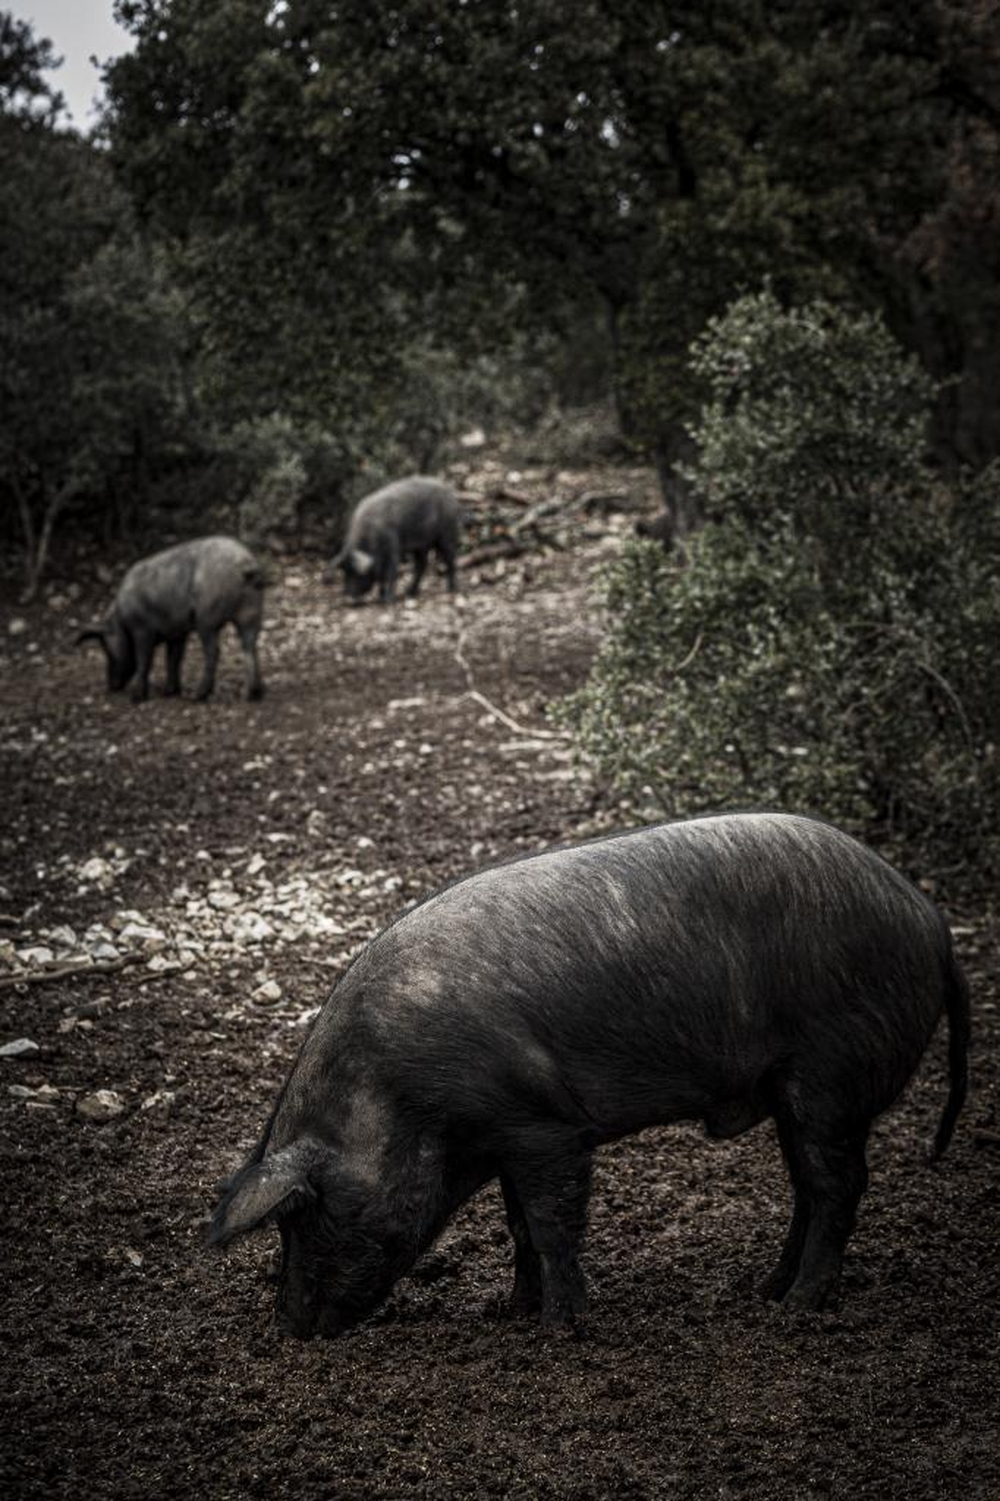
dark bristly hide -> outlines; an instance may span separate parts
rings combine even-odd
[[[430,551],[434,550],[445,566],[449,591],[455,590],[455,571],[460,529],[460,512],[457,498],[449,486],[433,478],[415,475],[394,482],[362,498],[352,514],[343,546],[324,572],[324,582],[332,582],[338,569],[343,572],[346,594],[356,603],[377,584],[381,602],[392,603],[400,564],[405,558],[412,558],[415,571],[407,593],[411,598],[417,596]]]
[[[123,691],[134,678],[133,698],[138,702],[148,697],[149,675],[156,646],[164,643],[167,657],[166,694],[175,695],[181,692],[181,666],[188,636],[196,631],[204,652],[204,668],[196,696],[203,701],[213,693],[221,628],[231,621],[239,636],[246,664],[246,696],[258,700],[264,692],[256,653],[263,612],[264,574],[252,553],[241,543],[226,536],[212,536],[177,544],[137,563],[126,573],[107,621],[79,632],[77,644],[94,638],[101,644],[107,659],[109,692]]]
[[[950,1023],[950,1091],[933,1150],[944,1151],[965,1095],[969,1000],[943,916],[925,896],[872,852],[831,826],[797,816],[758,812],[661,825],[542,854],[480,872],[439,892],[375,937],[335,988],[304,1045],[254,1155],[228,1187],[213,1215],[210,1238],[219,1245],[273,1217],[284,1249],[277,1304],[282,1324],[297,1335],[334,1335],[369,1313],[430,1244],[455,1209],[483,1183],[499,1177],[515,1249],[514,1308],[558,1325],[572,1323],[584,1310],[585,1292],[578,1254],[585,1227],[591,1155],[596,1146],[652,1125],[700,1118],[711,1135],[728,1138],[773,1117],[791,1181],[794,1207],[786,1241],[764,1291],[793,1309],[819,1309],[833,1290],[867,1176],[865,1142],[874,1119],[894,1101],[916,1068],[943,1011]]]

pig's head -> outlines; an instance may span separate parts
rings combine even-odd
[[[93,639],[100,643],[105,653],[107,664],[107,680],[109,693],[123,691],[134,675],[136,668],[136,655],[131,635],[121,621],[116,612],[112,612],[107,622],[82,629],[75,640],[78,645]]]
[[[374,1310],[434,1236],[440,1168],[431,1166],[431,1154],[417,1149],[372,1180],[347,1171],[342,1153],[314,1138],[305,1135],[244,1168],[230,1184],[214,1212],[209,1231],[210,1243],[221,1246],[273,1219],[281,1234],[281,1260],[277,1292],[276,1318],[285,1331],[301,1338],[336,1336]]]
[[[370,590],[376,581],[376,558],[360,547],[346,548],[334,558],[324,573],[324,582],[332,583],[338,570],[343,572],[345,593],[352,601],[358,601]]]

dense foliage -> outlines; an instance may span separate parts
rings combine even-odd
[[[987,7],[871,0],[847,8],[811,0],[775,4],[537,0],[417,0],[375,8],[361,0],[225,0],[208,11],[199,0],[120,0],[138,47],[110,69],[114,157],[143,214],[177,245],[180,265],[211,326],[211,365],[221,391],[253,413],[267,402],[324,411],[340,432],[392,408],[406,387],[401,355],[416,332],[450,350],[502,345],[515,327],[565,334],[585,320],[608,346],[624,427],[656,456],[677,507],[686,499],[672,469],[698,396],[683,355],[709,315],[770,272],[784,296],[845,295],[879,307],[937,374],[976,366],[976,381],[946,388],[938,425],[942,446],[978,460],[1000,449],[1000,425],[977,392],[991,370],[1000,306],[990,294],[996,252],[981,213],[995,198],[997,20]]]
[[[929,395],[928,380],[873,320],[818,303],[787,313],[766,293],[739,301],[697,341],[693,362],[711,393],[696,434],[700,454],[688,478],[710,519],[681,556],[637,539],[609,571],[609,629],[588,685],[565,706],[584,748],[607,778],[674,814],[738,805],[772,805],[813,811],[859,829],[932,849],[939,862],[955,851],[975,860],[999,855],[1000,723],[1000,472],[987,470],[969,492],[947,492],[923,460],[922,430]]]
[[[127,197],[113,180],[106,157],[91,144],[54,126],[58,97],[47,92],[40,71],[52,60],[47,44],[34,44],[26,28],[0,14],[0,405],[0,524],[18,525],[24,550],[26,590],[32,593],[44,568],[56,522],[70,507],[86,505],[100,516],[129,514],[149,485],[151,467],[176,444],[186,416],[181,353],[185,322],[159,253],[136,232]]]

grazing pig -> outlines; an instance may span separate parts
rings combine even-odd
[[[331,583],[338,567],[344,572],[345,592],[356,602],[377,583],[381,602],[392,602],[401,559],[412,557],[415,571],[407,594],[417,596],[430,550],[434,549],[445,564],[449,591],[455,590],[455,564],[459,538],[460,515],[457,497],[447,485],[426,476],[411,476],[387,485],[363,498],[352,513],[343,547],[324,572],[324,580]]]
[[[218,632],[230,621],[238,632],[246,661],[247,698],[259,699],[263,692],[256,647],[262,619],[264,572],[250,551],[238,541],[224,536],[213,536],[177,544],[133,565],[123,579],[110,615],[104,623],[81,631],[76,641],[98,640],[106,653],[109,691],[121,691],[135,677],[132,697],[137,701],[147,698],[150,667],[156,645],[165,642],[167,659],[166,694],[175,695],[181,691],[181,665],[188,634],[197,632],[204,651],[204,669],[196,697],[202,701],[212,694],[218,657]]]
[[[530,857],[471,875],[398,918],[366,947],[329,997],[298,1057],[254,1153],[228,1186],[213,1215],[209,1239],[219,1245],[273,1217],[281,1232],[278,1319],[297,1336],[334,1335],[367,1315],[424,1251],[459,1205],[488,1180],[499,1177],[514,1245],[513,1307],[558,1325],[571,1323],[585,1307],[579,1259],[594,1146],[657,1124],[700,1118],[712,1137],[733,1137],[773,1117],[793,1187],[794,1209],[783,1249],[763,1291],[796,1309],[818,1309],[834,1287],[866,1179],[865,1142],[874,1118],[891,1104],[914,1072],[943,1009],[949,1017],[950,1094],[935,1138],[935,1156],[946,1147],[967,1088],[968,996],[944,919],[929,900],[872,852],[832,827],[800,816],[754,812],[659,825]]]

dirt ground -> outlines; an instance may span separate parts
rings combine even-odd
[[[559,1336],[502,1316],[513,1260],[497,1192],[478,1195],[378,1315],[339,1341],[303,1344],[277,1335],[265,1272],[275,1240],[269,1231],[220,1256],[202,1244],[216,1187],[254,1142],[310,1019],[357,947],[407,901],[481,864],[595,830],[601,804],[545,718],[545,705],[583,679],[599,631],[590,575],[617,542],[613,532],[579,550],[484,571],[455,607],[432,578],[418,605],[352,610],[318,583],[318,564],[286,560],[261,648],[268,693],[262,704],[241,703],[239,654],[227,641],[216,701],[153,699],[140,708],[103,694],[103,666],[69,636],[108,591],[90,574],[75,591],[60,578],[37,606],[0,608],[1,915],[5,953],[40,946],[31,983],[0,983],[0,1044],[26,1038],[36,1049],[0,1059],[0,1178],[5,1206],[2,1494],[15,1497],[574,1498],[823,1498],[994,1501],[1000,1496],[997,975],[1000,928],[990,894],[951,915],[974,991],[973,1091],[950,1152],[935,1171],[923,1159],[945,1095],[942,1037],[871,1143],[871,1181],[835,1310],[793,1317],[756,1300],[754,1286],[776,1258],[790,1204],[771,1128],[719,1145],[693,1126],[653,1131],[600,1153],[585,1260],[593,1305],[581,1337]],[[64,973],[87,935],[136,960],[110,972]],[[470,684],[514,723],[500,722]]]

